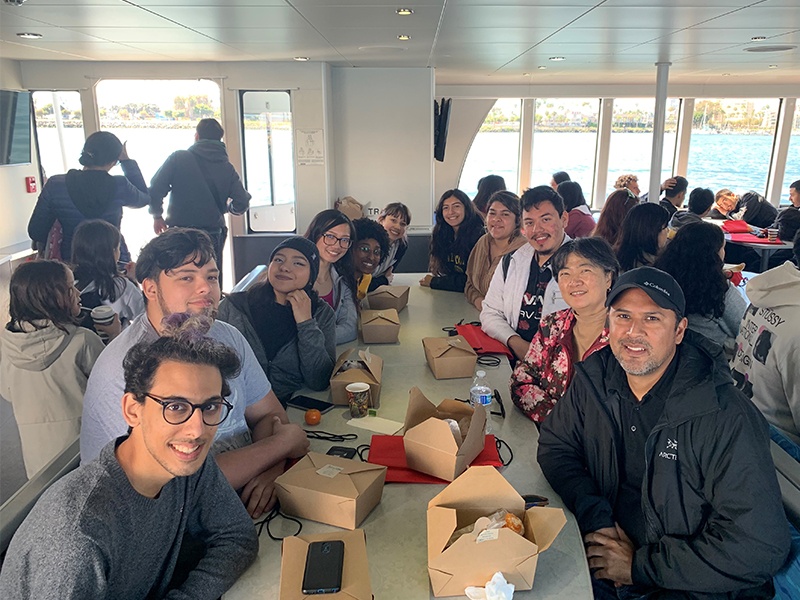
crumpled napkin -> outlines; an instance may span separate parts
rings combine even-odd
[[[498,571],[493,576],[491,580],[487,582],[485,588],[470,586],[465,589],[465,595],[471,600],[512,600],[515,586],[507,582],[502,573]]]

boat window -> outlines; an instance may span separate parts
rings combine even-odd
[[[193,144],[196,124],[202,118],[215,118],[220,122],[220,88],[215,82],[208,80],[101,80],[95,88],[101,129],[115,134],[122,142],[126,142],[129,157],[137,161],[147,184],[172,152],[188,148]],[[155,236],[152,217],[146,208],[134,209],[125,207],[121,229],[134,260],[138,257],[139,249]],[[121,168],[117,165],[110,174],[123,175]]]
[[[715,191],[721,188],[729,188],[740,194],[750,190],[765,194],[775,131],[779,101],[775,99],[752,99],[698,98],[695,102],[687,178],[692,186],[697,182]],[[787,175],[791,163],[787,161]]]
[[[782,206],[789,206],[789,186],[795,181],[800,180],[800,102],[795,109],[793,126],[788,150],[784,180],[781,190],[780,202]]]
[[[64,173],[70,169],[81,167],[78,161],[84,141],[84,133],[80,97],[78,91],[34,91],[33,96],[37,140],[41,166],[46,176]]]
[[[586,197],[590,199],[594,181],[594,166],[600,102],[598,98],[548,98],[535,100],[533,143],[531,162],[531,186],[550,184],[552,174],[558,171],[567,171],[571,180],[579,183]]]
[[[252,195],[248,217],[250,232],[291,232],[296,230],[295,209],[295,185],[291,101],[290,94],[285,91],[241,91],[242,134],[244,153],[244,179],[246,187]],[[303,164],[323,164],[324,153],[321,137],[318,130],[298,131],[298,163]]]
[[[478,182],[482,177],[491,174],[499,175],[504,178],[508,189],[516,191],[518,187],[520,128],[521,99],[499,99],[489,112],[471,146],[463,167],[458,187],[472,198],[476,194]]]
[[[652,144],[655,98],[616,98],[614,103],[610,141],[606,196],[614,191],[614,184],[619,175],[631,173],[637,175],[639,187],[642,194],[648,192]],[[672,175],[675,155],[677,123],[680,104],[680,100],[669,98],[667,102],[661,176],[661,182]]]

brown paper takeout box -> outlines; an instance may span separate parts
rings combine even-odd
[[[484,432],[486,417],[485,410],[475,411],[472,406],[457,400],[445,399],[437,406],[430,402],[418,388],[414,386],[409,393],[409,402],[405,419],[403,439],[407,463],[410,468],[447,481],[452,481],[467,469],[471,463],[483,449],[485,441]],[[458,422],[465,418],[469,418],[469,427],[462,442],[458,444],[448,424],[443,419],[450,418]]]
[[[473,377],[478,355],[462,335],[457,336],[424,338],[422,340],[427,362],[436,379],[445,379],[469,377]]]
[[[311,452],[275,480],[276,492],[283,512],[288,515],[300,517],[347,529],[355,529],[381,500],[387,469],[383,466]]]
[[[377,343],[394,343],[398,342],[400,327],[400,322],[397,310],[392,308],[383,310],[362,310],[360,315],[362,339],[364,343],[372,344]]]
[[[280,588],[280,600],[300,600],[321,598],[317,595],[307,595],[302,593],[302,585],[308,548],[310,542],[342,540],[345,545],[343,567],[341,592],[323,595],[326,600],[372,600],[372,596],[364,531],[360,529],[350,531],[311,535],[293,536],[285,538],[282,545]]]
[[[368,350],[360,350],[353,356],[354,349],[350,348],[340,354],[334,367],[330,381],[331,403],[338,405],[348,405],[346,386],[351,383],[362,382],[370,385],[371,407],[378,408],[380,404],[381,385],[383,362],[381,358]],[[343,365],[351,357],[359,362],[359,368],[341,370]]]
[[[562,508],[534,507],[524,511],[524,500],[495,468],[490,466],[478,466],[470,468],[429,502],[427,513],[428,569],[434,596],[460,596],[467,586],[483,586],[498,570],[518,590],[532,589],[539,553],[549,548],[567,521]],[[497,537],[478,543],[472,535],[462,536],[446,549],[449,539],[455,531],[472,523],[480,516],[487,516],[499,509],[505,509],[521,518],[525,528],[524,537],[506,528],[497,530]]]
[[[377,310],[394,309],[399,313],[408,303],[410,288],[409,286],[398,286],[382,285],[367,295],[370,310]]]

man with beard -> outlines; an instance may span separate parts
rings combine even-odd
[[[768,428],[758,410],[735,388],[720,346],[687,329],[684,294],[672,276],[651,267],[641,267],[621,275],[608,297],[609,346],[577,364],[570,388],[542,426],[537,459],[550,484],[575,515],[587,546],[586,552],[596,598],[772,598],[772,576],[785,561],[789,547],[789,532],[769,448]]]
[[[550,259],[557,249],[569,239],[564,230],[569,220],[562,197],[549,186],[538,186],[525,191],[520,199],[522,208],[522,220],[521,231],[529,243],[506,255],[496,269],[483,302],[480,318],[483,331],[492,337],[506,344],[519,360],[523,359],[538,328],[541,317],[556,311],[567,308],[551,270]]]
[[[120,409],[120,399],[124,392],[123,357],[136,342],[154,340],[163,334],[170,319],[182,313],[199,314],[215,318],[220,298],[218,271],[212,242],[207,233],[195,229],[170,228],[147,244],[142,250],[136,266],[136,276],[142,287],[146,308],[100,355],[91,373],[84,398],[80,442],[82,464],[97,458],[105,444],[128,431]],[[233,406],[230,416],[217,430],[212,450],[219,467],[234,489],[241,490],[241,496],[251,516],[257,517],[274,504],[274,479],[283,472],[286,459],[301,457],[308,451],[308,441],[302,428],[288,423],[288,418],[247,342],[238,330],[224,322],[214,320],[206,335],[234,349],[242,363],[241,374],[230,380],[231,394],[228,400]]]

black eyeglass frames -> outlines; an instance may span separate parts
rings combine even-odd
[[[148,393],[142,394],[155,401],[162,406],[163,417],[168,424],[179,425],[188,421],[197,409],[201,410],[202,420],[208,426],[216,426],[222,423],[228,416],[233,407],[230,403],[222,398],[214,399],[198,404],[191,403],[187,399],[178,397],[170,398],[164,398]]]
[[[334,235],[330,233],[324,233],[322,237],[324,244],[328,246],[333,246],[338,243],[341,248],[347,249],[351,246],[352,242],[351,238],[347,237],[338,238]]]

